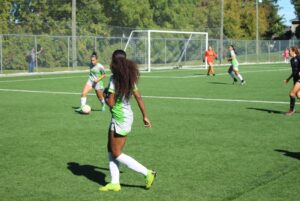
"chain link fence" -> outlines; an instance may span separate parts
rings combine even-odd
[[[93,50],[96,50],[99,56],[99,62],[108,68],[110,61],[112,52],[116,49],[123,49],[128,39],[126,36],[110,37],[86,36],[77,36],[77,68],[72,68],[72,49],[71,36],[28,35],[9,35],[0,35],[0,64],[1,74],[28,72],[30,68],[30,62],[28,58],[34,48],[34,63],[33,72],[46,72],[63,71],[86,70],[90,60],[90,56]],[[299,46],[299,40],[259,40],[259,51],[257,55],[256,50],[256,40],[223,40],[223,55],[228,55],[227,47],[232,44],[234,45],[238,54],[238,59],[240,63],[271,63],[284,62],[282,54],[285,49],[292,46]],[[172,48],[168,47],[168,44],[172,44],[172,40],[177,41],[181,39],[160,38],[155,38],[155,44],[159,40],[162,45],[158,46],[157,50],[151,50],[159,53],[159,56],[154,56],[151,62],[158,65],[165,62],[172,53]],[[205,42],[200,40],[198,50],[194,45],[192,49],[187,49],[183,56],[183,61],[193,55],[193,58],[196,50],[199,56],[198,60],[201,64],[204,52]],[[131,53],[129,57],[133,59],[136,57],[139,64],[143,64],[147,59],[147,48],[143,47],[138,50]],[[221,47],[220,40],[210,38],[209,43],[220,56]],[[227,64],[226,58],[219,58],[219,64]],[[184,41],[187,39],[182,39]]]

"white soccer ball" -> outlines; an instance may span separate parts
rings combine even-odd
[[[88,105],[84,105],[82,108],[82,113],[87,114],[89,114],[91,111],[91,107]]]

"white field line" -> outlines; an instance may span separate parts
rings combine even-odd
[[[252,100],[232,99],[224,99],[212,98],[192,97],[179,97],[159,96],[143,96],[143,98],[156,99],[176,100],[180,100],[199,101],[206,101],[225,102],[245,103],[256,103],[275,104],[289,104],[289,102],[276,101],[260,100]],[[12,89],[0,89],[0,92],[11,92],[30,93],[46,94],[63,95],[80,95],[81,93],[68,92],[64,92],[44,91],[26,90]],[[88,95],[95,96],[95,94],[94,94],[90,94]],[[299,105],[300,103],[295,103]]]
[[[50,80],[65,79],[69,79],[73,78],[84,77],[88,78],[88,76],[70,76],[66,77],[59,77],[43,78],[38,78],[28,79],[12,80],[3,80],[1,81],[0,79],[0,83],[4,83],[17,82],[32,81]]]
[[[142,78],[155,78],[172,79],[179,79],[194,78],[203,77],[207,77],[207,75],[199,75],[183,76],[157,76],[143,75]],[[261,72],[273,72],[286,71],[291,69],[283,68],[285,69],[277,69],[267,70],[251,71],[247,71],[239,72],[242,74],[254,73]],[[228,75],[228,73],[218,73],[220,74],[216,74],[216,76],[221,76]]]
[[[7,83],[32,81],[50,80],[67,79],[82,77],[84,77],[88,78],[88,76],[69,76],[67,77],[61,77],[43,78],[24,79],[16,80],[0,80],[0,83]],[[207,77],[207,75],[200,75],[182,76],[158,76],[142,75],[141,78],[155,78],[174,79],[181,79],[194,78],[203,77]],[[242,74],[254,73],[261,72],[273,72],[291,70],[288,68],[281,68],[279,69],[264,70],[252,71],[244,71],[240,73]],[[216,76],[221,76],[228,75],[228,73],[219,73],[221,74],[216,74]]]

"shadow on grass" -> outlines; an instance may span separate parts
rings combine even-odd
[[[275,149],[275,151],[282,153],[283,153],[284,156],[286,156],[297,159],[298,160],[300,160],[300,152],[292,152],[285,150]]]
[[[92,181],[100,185],[104,186],[108,183],[105,180],[106,175],[102,172],[98,170],[102,170],[109,171],[109,169],[95,166],[91,165],[81,165],[75,162],[69,162],[67,167],[74,175],[79,176],[83,176]],[[121,183],[122,188],[123,187],[142,188],[144,189],[146,187],[141,185],[137,185],[125,184]],[[122,173],[122,172],[123,171],[119,172]]]
[[[82,115],[87,115],[85,113],[79,112],[75,110],[81,108],[79,107],[75,107],[73,106],[72,108],[74,111],[75,112]],[[91,108],[91,111],[103,111],[99,109],[95,109]]]
[[[233,84],[222,82],[209,82],[207,83],[212,84],[225,85],[231,85]]]
[[[273,110],[261,108],[256,108],[248,107],[250,108],[246,108],[248,109],[260,111],[269,113],[278,114],[284,114],[284,112],[276,110]]]
[[[98,170],[108,170],[107,168],[103,168],[90,165],[81,165],[75,162],[69,162],[67,167],[74,175],[79,176],[83,176],[90,180],[103,186],[107,184],[107,182],[105,182],[105,179],[106,175],[102,172]]]

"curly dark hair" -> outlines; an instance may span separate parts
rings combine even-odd
[[[136,63],[126,58],[126,53],[122,50],[117,50],[113,52],[110,68],[113,75],[114,85],[115,83],[115,92],[118,98],[119,97],[125,97],[128,101],[132,94],[135,87],[135,84],[137,84],[139,77],[140,74]]]
[[[297,47],[296,46],[292,46],[291,48],[290,46],[290,51],[291,49],[294,53],[295,52],[296,55],[299,56],[299,51]]]

